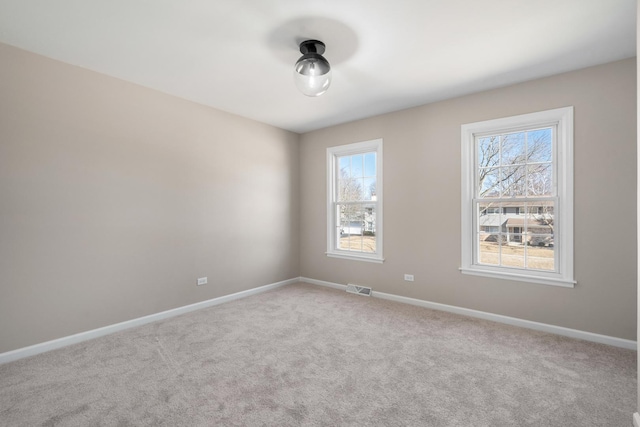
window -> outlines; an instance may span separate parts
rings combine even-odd
[[[487,208],[482,211],[481,210],[481,215],[485,215],[489,214],[491,215],[495,214],[499,214],[500,209],[496,207],[485,207]]]
[[[462,125],[462,265],[462,273],[569,287],[574,287],[573,270],[573,106],[511,117]]]
[[[327,256],[382,263],[382,139],[327,148],[327,217],[328,231]]]

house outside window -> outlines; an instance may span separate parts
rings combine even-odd
[[[573,270],[573,106],[546,111],[462,125],[462,273],[570,287],[574,287]]]
[[[481,212],[481,215],[494,214],[498,214],[500,210],[500,208],[496,207],[490,207],[490,206]]]
[[[382,139],[327,148],[327,255],[333,257],[383,263],[382,246],[382,143]]]

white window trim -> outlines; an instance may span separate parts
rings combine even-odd
[[[384,262],[383,251],[383,139],[377,139],[327,148],[327,250],[326,255],[330,257],[369,262],[380,263]],[[335,232],[337,228],[334,210],[337,190],[336,175],[337,177],[336,157],[357,154],[376,151],[376,201],[370,202],[376,205],[376,253],[362,253],[337,249],[337,238]]]
[[[573,106],[539,112],[461,125],[461,155],[462,209],[461,213],[462,255],[460,271],[465,274],[506,279],[573,288],[577,282],[574,280],[573,249]],[[558,261],[558,272],[550,272],[489,266],[476,264],[474,260],[475,237],[473,200],[475,193],[474,189],[476,158],[475,136],[484,133],[500,133],[538,126],[547,126],[548,124],[557,126],[556,150],[557,194],[561,203],[560,209],[555,212],[559,231],[553,239],[557,239]]]

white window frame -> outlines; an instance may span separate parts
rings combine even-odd
[[[461,176],[462,190],[461,211],[462,255],[460,272],[467,274],[573,288],[576,283],[574,279],[573,226],[573,106],[515,116],[461,125]],[[478,251],[478,243],[475,233],[477,217],[474,209],[475,187],[477,172],[477,156],[476,137],[491,134],[498,134],[553,125],[557,131],[554,140],[554,168],[556,176],[556,186],[557,204],[554,208],[554,220],[557,224],[557,232],[553,234],[556,253],[556,272],[485,265],[477,263]]]
[[[380,263],[384,262],[383,250],[383,139],[376,139],[367,141],[332,147],[327,148],[327,256],[352,260]],[[376,252],[370,253],[342,250],[338,249],[338,239],[337,232],[338,228],[336,212],[337,194],[338,194],[337,183],[338,172],[337,157],[371,152],[376,152],[376,200],[366,203],[375,205],[376,215]]]

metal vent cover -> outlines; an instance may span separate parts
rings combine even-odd
[[[360,286],[352,284],[348,284],[346,288],[346,292],[367,296],[371,296],[372,291],[373,290],[369,287]]]

